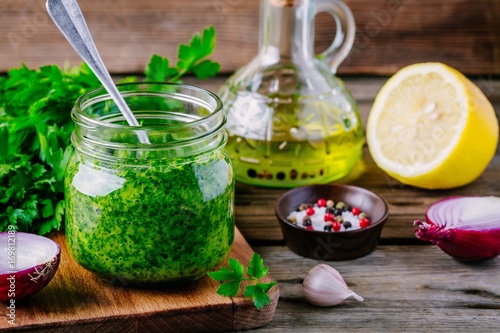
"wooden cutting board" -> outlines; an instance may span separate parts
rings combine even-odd
[[[5,320],[0,320],[0,331],[44,332],[97,332],[101,333],[112,332],[127,333],[138,332],[142,333],[157,332],[217,332],[248,329],[263,326],[273,319],[279,296],[279,290],[276,285],[270,291],[271,304],[258,311],[254,306],[252,300],[239,296],[232,298],[219,296],[216,292],[219,284],[206,276],[186,286],[155,290],[133,289],[114,286],[97,278],[79,266],[69,255],[64,235],[58,233],[53,239],[61,245],[61,263],[56,275],[47,287],[31,298],[16,303],[16,326],[11,325]],[[247,266],[253,251],[241,234],[236,228],[234,245],[228,257],[233,257]],[[268,283],[273,277],[266,277]]]

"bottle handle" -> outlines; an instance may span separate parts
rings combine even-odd
[[[356,28],[354,18],[351,11],[348,6],[341,1],[335,0],[316,0],[316,15],[321,12],[329,13],[335,19],[337,31],[334,39],[331,45],[322,53],[318,56],[324,60],[330,67],[333,74],[335,74],[340,64],[348,55],[352,48],[354,41]]]

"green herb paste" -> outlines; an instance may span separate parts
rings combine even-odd
[[[190,281],[203,275],[222,262],[229,252],[234,238],[234,184],[231,164],[227,156],[220,151],[203,157],[159,166],[141,166],[115,165],[111,167],[95,166],[76,152],[69,163],[66,175],[66,235],[70,253],[79,264],[106,280],[127,285],[151,285],[174,284]]]

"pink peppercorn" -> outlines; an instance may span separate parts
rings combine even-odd
[[[329,221],[333,221],[331,222],[335,221],[335,216],[333,214],[329,213],[325,213],[324,220],[325,222]]]
[[[367,218],[361,218],[359,221],[360,227],[363,228],[368,227],[370,224],[370,220]]]
[[[326,200],[323,198],[321,198],[317,200],[317,203],[319,207],[325,207],[326,205]]]
[[[340,231],[341,227],[341,224],[338,222],[336,221],[332,223],[332,229],[336,232]]]
[[[315,211],[313,207],[308,207],[306,210],[306,214],[310,216],[314,215],[315,213]]]

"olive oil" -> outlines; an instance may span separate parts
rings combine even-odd
[[[244,183],[272,187],[291,187],[314,183],[327,183],[338,179],[348,174],[361,156],[364,141],[362,128],[357,109],[351,107],[352,103],[337,93],[325,94],[318,96],[264,96],[253,93],[240,93],[227,100],[231,101],[227,107],[228,111],[226,128],[229,134],[226,150],[233,161],[236,180]]]

